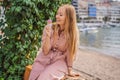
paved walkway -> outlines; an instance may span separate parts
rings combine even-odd
[[[86,80],[120,80],[120,59],[117,59],[117,58],[106,55],[104,55],[104,54],[89,50],[81,49],[80,49],[77,54],[76,61],[74,63],[74,71],[78,73],[80,73],[81,77],[82,78],[84,78]],[[78,79],[78,80],[82,80],[83,79]]]

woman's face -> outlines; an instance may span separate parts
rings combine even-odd
[[[56,17],[56,23],[60,25],[60,26],[64,26],[65,22],[65,15],[66,17],[65,12],[65,8],[64,7],[60,7],[57,12]]]

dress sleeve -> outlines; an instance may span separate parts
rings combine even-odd
[[[52,25],[46,25],[43,31],[42,38],[42,44],[41,42],[42,46],[42,50],[45,55],[47,55],[48,54],[50,49],[51,49],[51,41],[50,40],[51,34],[49,38],[49,36],[47,36],[46,32],[46,28],[51,26]],[[49,28],[49,29],[50,29],[51,28]]]

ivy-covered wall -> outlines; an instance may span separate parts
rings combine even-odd
[[[0,80],[23,80],[24,70],[25,72],[25,66],[29,64],[32,64],[36,55],[41,42],[41,36],[43,28],[46,24],[46,19],[47,21],[50,17],[53,20],[55,20],[55,17],[56,11],[61,4],[65,3],[69,3],[72,1],[70,0],[4,0],[4,5],[3,5],[5,9],[5,21],[3,25],[7,24],[5,28],[1,27],[1,29],[4,34],[4,38],[0,37]]]

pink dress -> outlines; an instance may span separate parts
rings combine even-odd
[[[52,50],[54,49],[53,44],[53,32],[52,27],[51,30],[50,45],[51,45],[50,48],[48,55],[44,55],[44,51],[42,50],[36,58],[32,66],[32,70],[30,74],[29,80],[60,80],[63,76],[64,78],[64,75],[68,73],[68,67],[66,66],[71,66],[72,64],[72,63],[69,59],[69,55],[68,46],[66,46],[66,41],[63,31],[58,37],[57,35],[57,40],[55,44],[56,46],[56,50]],[[42,44],[45,40],[46,35],[45,31],[46,27],[50,27],[52,26],[50,24],[46,26],[43,31],[42,40]]]

